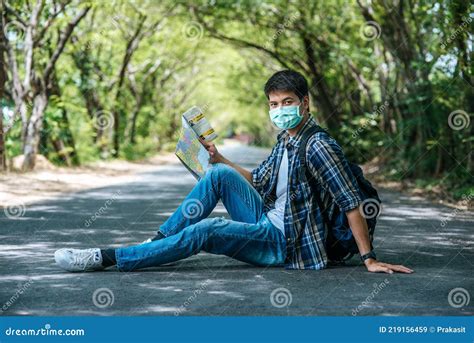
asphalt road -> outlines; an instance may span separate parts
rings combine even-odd
[[[55,265],[53,255],[55,250],[64,247],[115,247],[132,244],[148,238],[176,207],[196,182],[180,164],[155,167],[154,171],[138,175],[135,182],[80,192],[27,206],[21,216],[12,218],[0,213],[0,315],[225,315],[341,315],[345,316],[366,315],[474,315],[474,261],[474,213],[441,206],[392,191],[380,190],[384,206],[376,232],[375,246],[380,260],[407,265],[416,271],[413,275],[392,274],[369,274],[356,258],[347,266],[334,267],[321,271],[290,271],[279,268],[258,268],[226,257],[202,253],[174,264],[130,273],[121,273],[113,269],[102,272],[76,274],[64,272]],[[250,168],[267,155],[267,150],[243,147],[233,147],[226,150],[228,156]],[[220,205],[213,215],[223,215],[226,211]],[[91,216],[97,212],[101,213],[94,221]]]

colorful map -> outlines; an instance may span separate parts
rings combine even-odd
[[[198,180],[204,176],[205,172],[209,166],[209,154],[202,144],[200,142],[197,135],[183,118],[182,121],[182,129],[179,140],[177,144],[175,154],[185,166]]]

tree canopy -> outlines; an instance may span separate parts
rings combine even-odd
[[[3,118],[0,122],[0,165],[3,169],[14,156],[24,155],[23,170],[34,169],[36,155],[41,153],[56,164],[75,165],[98,159],[120,158],[135,159],[145,157],[173,147],[180,128],[180,114],[193,105],[201,106],[221,135],[246,134],[251,136],[254,144],[270,147],[276,135],[268,117],[263,85],[271,74],[282,69],[294,69],[305,75],[310,83],[311,109],[314,116],[341,143],[347,156],[355,162],[364,163],[377,158],[389,176],[399,179],[412,178],[437,181],[448,187],[455,186],[462,194],[472,192],[473,156],[472,152],[474,99],[472,23],[474,16],[473,5],[466,1],[385,0],[329,1],[279,0],[109,1],[48,0],[2,0],[0,42],[0,90]]]

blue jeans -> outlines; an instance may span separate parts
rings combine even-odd
[[[196,185],[177,209],[159,229],[165,238],[148,243],[116,249],[117,266],[120,271],[130,271],[142,268],[157,266],[169,263],[183,259],[203,251],[215,254],[225,255],[256,266],[283,266],[286,256],[286,241],[283,233],[270,222],[264,212],[264,205],[261,197],[248,181],[235,170],[227,165],[215,164]],[[221,199],[232,220],[221,218],[207,218]]]

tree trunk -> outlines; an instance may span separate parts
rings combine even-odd
[[[2,172],[6,171],[6,151],[4,142],[4,138],[3,119],[3,115],[0,111],[0,172]],[[3,96],[3,90],[0,90],[0,96]]]
[[[5,45],[5,39],[3,27],[3,22],[0,17],[0,99],[4,98],[5,83],[7,78],[6,76],[5,57],[6,50]],[[2,110],[0,107],[0,172],[6,171],[6,153],[4,141],[3,116]],[[0,11],[3,11],[3,2],[0,2]]]
[[[129,142],[131,144],[135,144],[136,142],[136,123],[140,109],[137,105],[134,110],[132,115],[130,127]]]
[[[80,163],[77,153],[74,137],[72,133],[70,128],[69,121],[66,110],[62,108],[62,122],[65,132],[65,141],[66,145],[72,149],[72,151],[67,153],[67,154],[73,165],[79,165]]]
[[[76,165],[79,164],[76,151],[75,143],[70,127],[66,109],[63,107],[60,108],[61,113],[61,117],[58,123],[59,129],[64,139],[58,138],[52,140],[53,146],[60,157],[68,166]],[[54,95],[60,98],[62,97],[61,90],[57,80],[56,69],[53,70],[52,77],[52,86],[50,91],[50,95]],[[72,151],[68,152],[68,147]]]
[[[103,145],[101,141],[104,134],[103,126],[98,123],[100,119],[98,114],[104,112],[104,107],[98,94],[97,90],[89,86],[90,80],[94,80],[94,76],[97,72],[93,70],[93,64],[92,57],[88,49],[75,51],[72,55],[73,60],[80,73],[81,82],[79,88],[80,91],[84,99],[88,114],[91,120],[95,122],[93,126],[95,131],[94,141],[96,144],[100,142],[100,150],[105,155],[107,147]],[[73,36],[71,40],[74,44],[78,44],[78,40],[77,36]],[[97,65],[96,68],[100,68]]]
[[[311,81],[310,82],[311,87],[310,92],[322,113],[323,121],[329,128],[337,128],[338,126],[339,109],[334,105],[332,98],[331,93],[323,74],[316,65],[315,61],[316,59],[315,52],[310,40],[306,35],[302,34],[302,38],[305,49],[307,63],[309,67]]]
[[[3,117],[4,116],[0,117],[0,172],[2,172],[6,171],[6,154],[4,141],[3,126]]]
[[[23,151],[24,157],[22,168],[23,171],[33,170],[35,165],[35,161],[36,155],[38,151],[40,138],[41,129],[43,124],[43,119],[45,110],[47,106],[48,100],[47,95],[45,91],[39,93],[34,97],[33,102],[32,114],[31,114],[26,131],[25,143]]]
[[[58,138],[51,140],[53,146],[56,152],[63,162],[69,167],[73,165],[72,161],[67,151],[67,149],[62,139]]]
[[[24,158],[22,170],[33,170],[35,163],[35,156],[38,151],[39,141],[43,120],[44,112],[48,103],[48,89],[50,88],[51,76],[56,63],[63,52],[66,44],[75,28],[92,7],[90,6],[83,8],[72,20],[67,23],[62,30],[58,28],[59,36],[56,46],[52,53],[43,70],[38,66],[42,64],[35,63],[34,56],[35,49],[46,48],[37,43],[45,37],[48,29],[52,23],[49,23],[41,32],[40,36],[36,37],[36,31],[40,24],[45,3],[44,1],[38,1],[33,9],[25,29],[26,33],[23,43],[22,57],[18,58],[16,50],[9,43],[7,46],[9,61],[9,70],[11,70],[13,89],[12,95],[15,102],[16,111],[20,112],[23,124],[22,129],[23,150]],[[31,93],[33,98],[32,112],[28,120],[27,118],[27,101]],[[24,66],[24,70],[21,74],[18,67],[17,59],[23,61]],[[59,8],[53,19],[63,11],[67,5]],[[2,21],[7,17],[4,14]],[[24,76],[22,81],[20,74]]]

